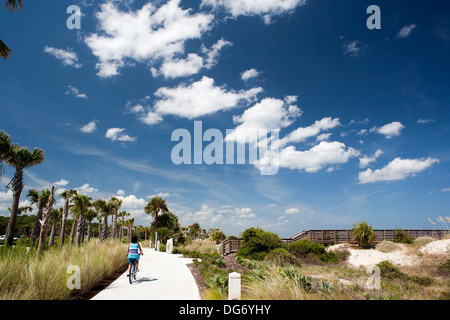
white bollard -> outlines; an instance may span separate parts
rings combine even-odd
[[[171,238],[167,241],[166,252],[167,253],[172,254],[173,248],[173,238]]]
[[[160,251],[160,241],[159,239],[156,243],[156,251]]]
[[[152,248],[152,240],[150,240],[149,243],[149,247],[147,248]]]
[[[241,276],[238,272],[233,272],[229,274],[228,289],[228,300],[241,300]]]

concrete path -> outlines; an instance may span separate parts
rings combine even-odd
[[[140,257],[139,270],[136,281],[130,284],[127,275],[127,271],[123,274],[106,288],[93,297],[92,300],[200,300],[200,294],[194,278],[191,273],[186,264],[192,263],[192,259],[183,258],[178,254],[168,254],[147,248],[143,248],[144,255]]]

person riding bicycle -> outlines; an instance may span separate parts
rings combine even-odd
[[[141,255],[143,255],[143,252],[141,247],[139,243],[138,242],[137,236],[133,236],[131,240],[131,242],[128,247],[128,260],[129,264],[128,269],[128,275],[130,274],[131,266],[135,261],[136,264],[136,270],[138,270],[139,260],[139,250]]]

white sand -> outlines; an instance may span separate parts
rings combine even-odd
[[[355,267],[359,267],[361,266],[366,267],[370,266],[375,265],[383,261],[389,261],[394,264],[398,265],[407,266],[411,266],[417,263],[417,257],[412,256],[405,253],[405,248],[402,247],[401,250],[395,250],[397,251],[387,253],[381,252],[375,249],[364,250],[362,249],[349,249],[350,255],[347,262],[351,265]]]
[[[412,266],[419,263],[421,259],[416,254],[407,254],[405,246],[401,244],[401,249],[392,252],[386,253],[381,252],[375,249],[354,249],[348,246],[348,244],[340,244],[330,247],[326,250],[336,251],[347,250],[350,252],[347,262],[350,266],[359,267],[367,267],[375,265],[386,260],[394,264],[404,266]],[[430,254],[450,255],[450,239],[445,240],[437,240],[424,245],[420,250],[420,252]]]
[[[449,255],[450,253],[450,239],[446,239],[444,240],[440,240],[431,242],[423,246],[420,250],[420,252],[430,254]]]

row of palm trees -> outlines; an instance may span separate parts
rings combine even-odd
[[[6,234],[7,244],[11,246],[13,243],[17,216],[19,212],[19,207],[20,197],[24,187],[23,175],[25,169],[41,163],[44,161],[44,152],[41,148],[36,148],[31,152],[27,147],[23,147],[11,142],[11,139],[9,135],[3,131],[0,131],[0,176],[4,171],[2,164],[3,161],[8,165],[14,167],[15,171],[13,178],[7,186],[12,190],[13,196],[13,200],[11,210],[11,217],[8,224]],[[53,200],[49,197],[48,201],[43,209],[46,215],[51,214],[51,209],[53,206]]]
[[[31,206],[19,207],[20,197],[24,188],[23,174],[25,169],[44,162],[44,151],[36,147],[32,152],[26,147],[20,146],[12,142],[8,134],[0,130],[0,178],[4,172],[3,162],[7,165],[14,167],[15,171],[13,179],[7,185],[13,192],[13,203],[10,209],[11,215],[6,231],[7,245],[12,246],[14,238],[16,222],[18,214],[32,210],[32,206],[36,206],[38,210],[32,234],[32,246],[38,241],[38,256],[44,248],[51,219],[54,219],[50,234],[49,245],[52,245],[56,236],[56,223],[60,218],[59,247],[64,246],[67,220],[70,212],[74,218],[70,236],[71,242],[75,241],[78,246],[83,242],[86,232],[86,221],[88,225],[87,235],[90,240],[92,220],[96,218],[100,221],[101,231],[98,237],[104,242],[108,237],[109,228],[112,239],[123,238],[123,226],[133,231],[134,223],[134,218],[125,221],[125,217],[131,215],[125,211],[119,211],[123,201],[113,196],[109,200],[99,199],[93,202],[91,197],[79,193],[75,190],[65,190],[58,196],[64,199],[64,206],[60,208],[54,208],[56,200],[56,191],[55,187],[38,191],[34,189],[29,190],[27,196],[30,201]],[[165,200],[159,197],[154,197],[149,200],[144,209],[146,213],[151,215],[155,220],[160,214],[169,213]],[[108,217],[112,217],[111,227],[108,226]],[[118,218],[121,218],[121,227],[119,233]],[[145,228],[139,226],[138,230]],[[128,232],[129,237],[132,232]]]

